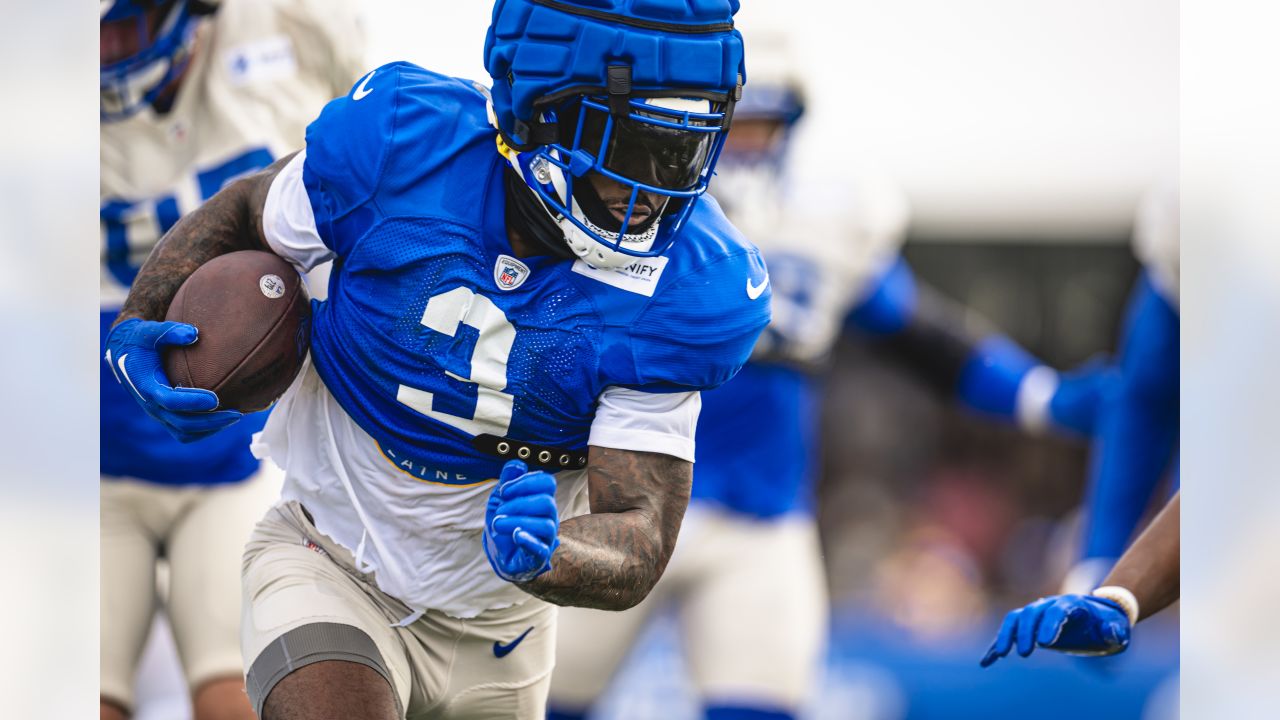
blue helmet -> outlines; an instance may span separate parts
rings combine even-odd
[[[745,78],[742,38],[732,24],[739,0],[497,0],[485,44],[485,66],[493,80],[491,120],[500,133],[500,149],[558,227],[574,253],[596,267],[614,267],[664,253],[711,178]]]
[[[198,16],[214,12],[217,0],[100,0],[101,26],[105,45],[108,29],[127,39],[131,51],[100,65],[100,117],[105,121],[119,120],[130,116],[154,102],[170,83],[181,74],[190,62]]]

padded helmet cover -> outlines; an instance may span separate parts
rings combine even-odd
[[[497,0],[484,46],[485,66],[493,80],[492,103],[501,133],[512,146],[520,148],[530,145],[529,124],[545,104],[572,94],[604,93],[608,66],[623,64],[631,67],[631,83],[635,95],[676,95],[728,101],[746,77],[741,36],[731,23],[739,7],[739,0]]]

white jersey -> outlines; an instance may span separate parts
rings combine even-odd
[[[882,180],[860,179],[844,185],[829,185],[794,193],[779,215],[783,220],[771,231],[762,230],[750,236],[764,254],[773,290],[772,321],[757,344],[755,357],[804,363],[823,361],[842,331],[842,323],[849,311],[871,291],[870,285],[899,256],[909,214],[905,198],[895,186]]]
[[[305,129],[327,101],[345,93],[363,72],[364,40],[355,0],[224,0],[215,15],[201,21],[192,60],[170,113],[159,115],[148,107],[126,120],[101,124],[101,210],[103,249],[101,300],[104,311],[121,306],[132,279],[164,231],[235,178],[260,169],[303,146]]]
[[[1180,221],[1179,187],[1176,180],[1159,183],[1145,194],[1141,202],[1135,220],[1133,236],[1134,253],[1147,269],[1158,292],[1176,309],[1179,305],[1180,294],[1179,277]]]

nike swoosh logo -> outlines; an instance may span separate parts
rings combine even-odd
[[[514,650],[535,627],[531,627],[527,629],[518,637],[513,641],[504,645],[496,641],[493,643],[493,652],[496,658],[503,658]]]
[[[136,386],[128,375],[125,365],[126,358],[128,357],[128,353],[126,353],[118,358],[117,364],[120,370],[120,373],[128,383],[136,395],[141,396],[141,394],[136,387]]]
[[[352,97],[353,101],[359,101],[371,93],[372,89],[366,88],[367,84],[376,72],[377,71],[372,71],[367,75],[365,76],[353,92]]]
[[[746,292],[749,299],[752,300],[758,299],[768,285],[769,281],[769,276],[766,274],[765,278],[760,285],[754,287],[749,277],[748,277],[746,288]]]
[[[116,367],[112,356],[112,352],[109,347],[106,351],[104,358],[106,362],[111,369],[114,377],[117,381],[117,383],[122,383],[119,374],[116,370]]]

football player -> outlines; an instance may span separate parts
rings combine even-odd
[[[993,643],[980,662],[984,668],[1015,649],[1024,658],[1040,647],[1076,655],[1101,656],[1117,654],[1128,647],[1133,626],[1140,620],[1159,612],[1178,599],[1180,587],[1180,493],[1175,495],[1118,561],[1098,587],[1085,594],[1065,594],[1041,599],[1007,614]]]
[[[1177,182],[1163,181],[1144,196],[1134,221],[1133,250],[1144,266],[1129,300],[1121,336],[1118,378],[1099,406],[1091,457],[1080,561],[1065,578],[1062,592],[1080,594],[1095,588],[1130,542],[1163,479],[1173,470],[1176,485],[1180,393],[1179,328],[1179,206]]]
[[[378,67],[326,107],[308,129],[304,149],[228,186],[167,234],[141,269],[107,342],[107,357],[127,390],[178,437],[202,437],[243,420],[206,391],[172,388],[159,368],[159,348],[195,340],[193,327],[161,320],[182,280],[208,259],[241,248],[276,252],[304,270],[333,258],[328,298],[314,305],[309,363],[276,407],[253,447],[285,468],[283,499],[259,523],[244,555],[242,645],[249,697],[264,720],[298,717],[541,717],[554,656],[555,604],[624,609],[643,600],[669,560],[688,498],[700,390],[727,382],[745,361],[769,317],[769,278],[758,252],[731,227],[714,200],[705,196],[744,79],[743,46],[732,20],[737,2],[498,0],[483,50],[493,89],[400,62]]]
[[[353,6],[345,0],[104,0],[101,4],[101,323],[103,344],[141,264],[163,233],[233,179],[267,166],[301,142],[306,124],[325,102],[348,87],[361,71],[363,48]],[[132,712],[134,676],[158,603],[156,564],[162,557],[168,564],[168,589],[163,601],[198,718],[253,718],[244,694],[239,648],[239,571],[242,552],[254,524],[279,490],[279,474],[264,472],[247,448],[251,434],[262,426],[266,414],[251,416],[223,434],[184,445],[148,417],[114,376],[121,368],[103,366],[101,388],[101,718],[122,718]]]
[[[1179,338],[1179,203],[1176,183],[1165,182],[1151,190],[1141,203],[1134,227],[1134,251],[1144,266],[1129,301],[1121,339],[1118,377],[1098,404],[1083,532],[1083,558],[1065,578],[1061,595],[1041,600],[1009,613],[982,665],[988,666],[1015,646],[1023,657],[1039,646],[1083,655],[1110,655],[1126,649],[1132,624],[1170,604],[1179,595],[1178,554],[1179,498],[1176,494],[1128,551],[1124,551],[1163,478],[1172,469],[1176,488],[1180,390]]]
[[[684,650],[706,717],[716,720],[793,718],[813,685],[826,636],[828,605],[812,496],[818,468],[819,373],[845,323],[883,340],[927,381],[976,411],[1016,421],[1028,429],[1052,428],[1087,433],[1101,372],[1061,377],[1002,335],[968,331],[961,312],[919,284],[899,254],[907,217],[905,201],[884,183],[864,182],[846,197],[815,196],[822,188],[788,194],[787,159],[792,130],[804,111],[803,79],[784,35],[743,25],[752,69],[712,190],[733,223],[766,254],[773,294],[773,317],[745,368],[726,386],[703,394],[691,503],[677,550],[659,586],[641,606],[620,615],[575,608],[561,611],[557,665],[552,683],[549,719],[585,718],[653,611],[669,600],[678,603]],[[849,213],[831,219],[831,207]]]

